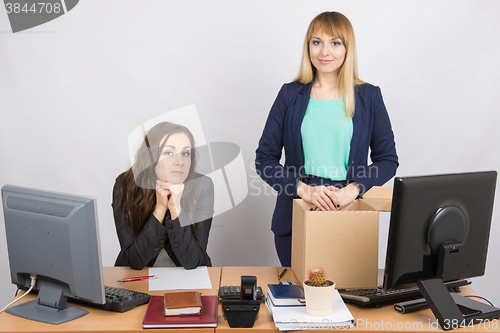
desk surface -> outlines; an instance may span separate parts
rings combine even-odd
[[[74,333],[79,332],[133,332],[144,331],[142,327],[142,322],[147,306],[145,305],[137,307],[124,313],[120,313],[112,311],[105,311],[87,306],[80,303],[73,303],[69,300],[67,302],[90,312],[81,318],[59,325],[54,325],[36,322],[17,317],[7,313],[0,314],[0,332],[70,332]],[[133,270],[126,267],[104,267],[103,271],[104,279],[104,284],[108,286],[124,288],[148,293],[151,295],[163,295],[164,291],[149,291],[149,281],[117,282],[121,278],[148,275],[148,268],[141,271]],[[221,267],[209,267],[208,270],[213,289],[198,290],[205,295],[218,295],[218,290],[220,279]],[[28,295],[17,304],[34,299],[35,295]],[[167,332],[179,332],[186,333],[186,329],[168,329]],[[214,332],[213,328],[199,329],[199,331]],[[155,329],[150,332],[154,332],[159,331]]]
[[[30,321],[5,313],[0,314],[0,332],[133,332],[142,331],[142,320],[147,306],[141,306],[124,313],[105,311],[77,304],[77,306],[87,309],[90,313],[82,318],[60,325],[52,325]],[[400,331],[423,332],[443,332],[437,325],[436,320],[429,309],[419,311],[404,315],[396,313],[391,306],[385,306],[381,308],[365,308],[347,304],[357,323],[356,332],[396,332]],[[240,285],[240,275],[256,275],[258,285],[262,287],[264,294],[267,293],[267,284],[278,282],[277,271],[276,267],[210,267],[209,272],[212,285],[212,290],[199,290],[205,295],[217,295],[219,285]],[[142,271],[135,271],[129,268],[119,267],[104,267],[104,279],[105,285],[127,288],[148,293],[152,295],[163,295],[163,291],[148,291],[148,281],[139,281],[120,283],[116,280],[126,277],[138,276],[147,274],[147,269]],[[271,315],[263,303],[257,320],[253,329],[238,329],[230,328],[223,316],[222,310],[219,305],[219,314],[217,332],[225,332],[241,330],[249,330],[253,332],[278,332]],[[452,332],[500,332],[500,322],[493,321],[468,328],[460,328]],[[169,329],[161,330],[155,329],[150,332],[181,332],[186,333],[192,329]],[[290,268],[281,279],[297,280]],[[469,287],[462,287],[462,295],[474,295],[473,290]],[[23,301],[34,299],[34,295],[28,295]],[[198,331],[213,332],[214,329],[206,328]],[[327,332],[332,330],[316,330],[314,331]]]
[[[267,284],[274,284],[278,283],[278,275],[276,267],[222,267],[221,282],[221,286],[232,285],[240,285],[242,275],[252,275],[257,276],[257,283],[262,289],[264,296],[268,290]],[[274,323],[272,316],[264,303],[262,303],[260,309],[257,319],[252,330],[259,331],[278,331]],[[223,317],[222,307],[219,304],[219,316],[217,332],[226,332],[230,331],[233,332],[238,329],[230,328],[227,321]],[[280,268],[280,272],[284,269]],[[247,329],[239,329],[241,330],[249,330]],[[283,279],[287,279],[284,276]]]

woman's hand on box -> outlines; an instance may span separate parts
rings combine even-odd
[[[328,187],[323,187],[332,190],[334,197],[335,195],[335,200],[338,204],[335,210],[339,210],[346,206],[352,202],[358,197],[360,192],[360,188],[358,184],[353,182],[340,189],[336,188],[332,186]],[[320,210],[326,210],[322,209],[317,205],[313,203],[311,210],[315,211]]]
[[[339,209],[340,209],[346,206],[352,202],[359,196],[360,192],[360,186],[355,182],[351,182],[353,183],[350,183],[346,186],[336,191],[335,194],[339,203]]]
[[[308,202],[312,203],[314,210],[329,211],[335,211],[339,209],[340,203],[337,197],[336,192],[339,190],[333,186],[310,186],[300,181],[299,182],[297,192],[298,196]]]

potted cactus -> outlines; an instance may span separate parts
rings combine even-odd
[[[327,279],[325,270],[321,267],[317,267],[310,269],[307,273],[307,280],[303,282],[307,313],[316,316],[328,316],[332,311],[333,300],[335,289],[335,282]]]

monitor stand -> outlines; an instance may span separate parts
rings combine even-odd
[[[45,281],[40,287],[37,299],[17,305],[6,310],[6,312],[23,318],[55,325],[67,322],[81,317],[89,313],[88,311],[77,307],[66,304],[67,297],[63,295],[63,286]]]
[[[455,206],[447,206],[439,211],[436,215],[429,229],[429,244],[433,251],[437,253],[436,277],[426,280],[418,280],[417,284],[422,295],[425,297],[426,301],[443,330],[448,330],[465,327],[469,327],[482,320],[488,320],[500,317],[500,309],[484,303],[477,301],[455,294],[451,294],[442,281],[450,281],[461,277],[460,264],[462,249],[464,245],[461,240],[464,236],[467,225],[467,220],[462,210]],[[456,234],[450,235],[449,230],[455,230]]]
[[[431,309],[438,322],[443,330],[449,330],[459,328],[468,327],[482,321],[489,320],[500,317],[500,309],[484,303],[480,302],[455,294],[450,293],[444,284],[442,280],[438,278],[417,281],[418,286],[427,303]]]

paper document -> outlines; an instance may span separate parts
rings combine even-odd
[[[354,318],[340,296],[337,290],[335,290],[333,306],[333,310],[330,315],[321,317],[317,316],[312,316],[307,313],[306,307],[296,306],[288,306],[276,307],[266,298],[266,304],[272,315],[276,326],[281,331],[301,330],[310,329],[338,329],[342,328],[346,329],[353,328]]]
[[[149,279],[149,291],[164,290],[195,289],[212,289],[212,286],[207,267],[205,266],[200,266],[195,269],[187,270],[182,267],[165,267],[149,268],[149,275],[155,275],[157,279]]]

